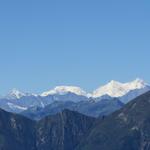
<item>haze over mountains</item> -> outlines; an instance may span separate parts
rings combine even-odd
[[[125,104],[131,100],[144,93],[150,90],[150,86],[147,83],[140,79],[137,79],[133,81],[128,83],[121,83],[117,81],[111,81],[107,84],[101,87],[90,93],[89,93],[85,91],[79,87],[71,86],[58,86],[51,90],[44,92],[41,94],[33,94],[21,92],[17,90],[12,90],[9,94],[4,97],[3,96],[0,100],[0,108],[1,108],[7,111],[16,113],[20,113],[30,118],[39,119],[40,119],[51,114],[55,114],[62,111],[64,109],[69,109],[75,111],[77,111],[81,113],[89,116],[96,117],[100,116],[107,115],[121,108]]]

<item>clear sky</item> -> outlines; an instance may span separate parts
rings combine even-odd
[[[0,94],[6,94],[10,89],[15,88],[25,91],[40,92],[50,89],[57,85],[74,85],[82,87],[86,90],[90,91],[107,82],[112,79],[121,81],[123,82],[130,81],[138,77],[142,78],[150,83],[150,0],[65,0],[1,0],[0,3]]]

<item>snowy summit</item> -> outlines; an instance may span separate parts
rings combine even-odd
[[[20,99],[21,97],[28,96],[38,96],[45,97],[51,95],[56,95],[56,94],[60,95],[64,95],[70,93],[76,94],[76,95],[89,97],[94,98],[96,98],[104,96],[117,97],[121,97],[127,94],[132,91],[136,90],[140,90],[136,92],[135,95],[136,96],[146,92],[150,90],[150,86],[145,82],[142,80],[137,78],[137,79],[131,82],[125,83],[123,83],[116,81],[113,80],[111,81],[107,84],[100,87],[94,91],[90,93],[89,93],[85,91],[79,87],[75,86],[56,86],[54,89],[44,92],[41,94],[40,95],[27,93],[21,92],[18,90],[14,89],[4,98],[11,99]],[[133,93],[131,97],[132,99],[133,97]],[[128,96],[129,98],[129,95]]]
[[[16,89],[14,89],[10,91],[8,95],[5,96],[5,98],[10,99],[19,99],[26,96],[38,96],[36,94],[26,93],[20,91]]]
[[[10,92],[7,96],[8,100],[9,98],[12,99],[19,99],[27,94],[24,93],[19,91],[20,90],[14,89],[11,91]]]
[[[58,86],[53,89],[49,91],[42,93],[41,96],[45,96],[57,94],[63,95],[69,93],[69,92],[72,93],[77,94],[75,95],[87,96],[87,93],[79,87],[73,86]]]
[[[92,95],[92,96],[96,98],[96,97],[100,97],[104,95],[108,95],[112,97],[119,97],[123,96],[129,92],[133,90],[148,88],[146,89],[149,90],[149,85],[142,80],[137,78],[137,79],[131,82],[125,83],[121,83],[117,81],[111,80],[113,81],[111,81],[107,84],[103,86],[102,86],[94,91]]]

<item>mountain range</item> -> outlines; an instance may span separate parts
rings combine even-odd
[[[92,117],[96,117],[106,115],[108,115],[117,110],[121,108],[127,103],[138,96],[150,90],[150,86],[147,83],[140,79],[139,79],[134,80],[134,81],[126,83],[121,83],[117,81],[112,80],[107,84],[103,86],[102,86],[90,93],[86,92],[79,87],[71,86],[58,86],[51,90],[44,92],[41,94],[24,93],[14,89],[9,94],[5,96],[0,98],[0,108],[4,109],[6,111],[20,114],[32,119],[39,120],[44,117],[50,115],[55,114],[62,111],[64,109],[69,109],[73,111],[77,111],[81,113]]]
[[[39,121],[35,121],[22,116],[17,114],[10,113],[0,109],[0,150],[13,150],[11,149],[19,150],[81,150],[143,150],[149,150],[150,148],[150,92],[146,92],[145,94],[139,96],[124,106],[124,107],[108,116],[106,116],[95,118],[84,115],[74,111],[66,110],[66,109],[59,113],[45,117]]]

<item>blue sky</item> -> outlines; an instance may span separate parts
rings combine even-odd
[[[11,88],[16,88],[24,91],[39,92],[52,88],[57,85],[76,85],[90,91],[107,82],[112,79],[124,82],[132,80],[138,77],[142,78],[148,82],[150,82],[150,73],[149,68],[150,62],[150,17],[150,0],[128,0],[124,1],[118,0],[52,0],[27,0],[23,1],[17,0],[6,0],[0,2],[0,94],[6,94]]]

